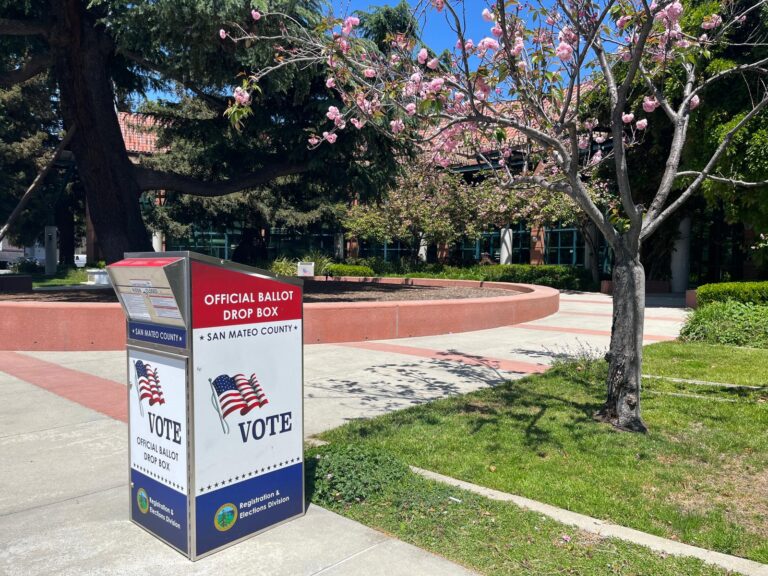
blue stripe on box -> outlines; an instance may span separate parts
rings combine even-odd
[[[206,494],[196,497],[196,554],[201,555],[303,513],[303,464],[299,463],[292,466],[246,480]],[[230,505],[234,505],[237,511],[236,519],[231,524],[231,515],[217,526],[216,515],[231,513]]]
[[[131,468],[131,519],[144,527],[160,539],[186,553],[188,552],[187,541],[187,499],[186,495],[154,480]],[[144,490],[147,497],[148,510],[144,513],[139,506],[139,490]]]
[[[129,321],[128,326],[128,338],[131,339],[182,348],[186,348],[187,344],[187,330],[184,328],[173,327],[154,324]]]

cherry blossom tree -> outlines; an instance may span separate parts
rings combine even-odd
[[[448,167],[463,156],[483,158],[495,171],[499,188],[517,190],[535,188],[570,199],[597,228],[614,252],[614,298],[606,401],[598,417],[623,430],[646,431],[640,409],[640,392],[646,275],[640,262],[641,245],[709,179],[747,188],[767,184],[732,179],[721,160],[733,137],[766,110],[768,95],[763,80],[768,70],[768,58],[757,58],[738,65],[712,65],[712,51],[726,46],[747,50],[765,43],[755,32],[737,46],[731,41],[735,31],[756,30],[767,0],[740,0],[694,4],[673,0],[559,0],[553,2],[497,0],[485,6],[459,0],[431,0],[416,7],[416,20],[428,25],[440,18],[455,34],[455,48],[439,55],[413,42],[410,32],[394,30],[386,53],[358,33],[358,17],[328,18],[323,29],[307,29],[282,14],[258,14],[258,18],[276,18],[282,21],[279,34],[262,34],[233,26],[222,28],[221,35],[237,42],[261,42],[274,46],[274,64],[252,72],[240,88],[256,98],[260,80],[291,62],[326,67],[328,87],[336,90],[345,106],[328,108],[328,123],[308,136],[308,147],[332,145],[347,132],[369,124],[393,137],[419,141],[424,155],[437,166]],[[753,106],[732,124],[711,156],[700,166],[680,166],[692,115],[706,113],[706,89],[716,83],[737,81],[751,90]],[[642,141],[645,129],[661,114],[674,126],[661,181],[652,200],[643,205],[633,193],[626,159]],[[607,168],[616,191],[615,210],[606,210],[595,202],[587,184],[597,169]],[[605,93],[610,107],[606,118],[592,119],[587,104],[589,94]],[[468,37],[466,21],[479,18],[487,24],[488,34],[480,39]],[[229,112],[235,123],[247,114],[250,104],[241,97]]]

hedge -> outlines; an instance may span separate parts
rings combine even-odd
[[[367,266],[343,264],[331,264],[326,267],[325,272],[326,275],[334,277],[352,276],[361,277],[374,277],[375,275],[374,270]]]
[[[727,300],[722,302],[712,302],[699,307],[689,315],[680,333],[680,339],[686,341],[696,341],[714,344],[721,344],[753,347],[758,348],[768,348],[768,305],[761,305],[740,302],[733,300]]]
[[[728,282],[724,283],[706,284],[699,287],[696,292],[697,296],[697,305],[702,305],[714,302],[735,301],[744,303],[763,304],[768,304],[768,282]]]
[[[408,276],[413,277],[428,277],[454,279],[462,279],[534,284],[567,290],[585,290],[594,289],[590,271],[577,267],[561,265],[538,265],[511,264],[507,265],[478,265],[467,268],[445,267],[440,273],[428,273],[414,272]]]

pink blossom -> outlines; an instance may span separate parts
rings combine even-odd
[[[617,26],[619,30],[623,30],[628,24],[632,19],[632,17],[627,15],[620,17],[617,22]]]
[[[465,50],[469,52],[469,51],[473,50],[475,46],[474,43],[472,39],[468,39],[465,44],[464,46]]]
[[[722,23],[722,17],[716,14],[705,16],[701,27],[706,30],[710,30],[719,27]]]
[[[432,4],[435,9],[439,12],[443,11],[444,5],[444,0],[432,0]]]
[[[402,120],[398,118],[398,119],[391,121],[390,124],[391,131],[395,134],[402,132],[405,128],[404,124]]]
[[[338,118],[340,118],[342,115],[339,109],[335,106],[329,106],[328,110],[326,114],[329,120],[334,121]]]
[[[363,128],[366,122],[364,120],[362,121],[356,118],[352,118],[350,121],[358,130]]]
[[[337,139],[337,134],[333,133],[325,132],[323,132],[323,138],[331,144],[335,143]]]
[[[567,43],[573,46],[577,43],[578,39],[578,35],[571,27],[567,26],[560,31],[558,35],[558,39]]]
[[[226,31],[224,29],[220,29],[219,31],[219,35],[222,40],[225,39],[226,39],[227,35]]]
[[[659,107],[660,104],[654,96],[646,96],[643,101],[642,108],[647,113],[652,113],[655,109]]]
[[[588,146],[588,142],[586,138],[580,138],[578,142],[578,148],[583,150],[587,148]]]
[[[706,33],[699,36],[698,40],[701,43],[705,43],[709,41],[709,38],[707,34]]]
[[[340,37],[336,41],[340,48],[343,54],[344,53],[345,54],[349,52],[351,46],[349,42],[346,38]]]
[[[695,95],[691,98],[690,103],[690,110],[692,111],[696,109],[699,105],[700,104],[700,100],[698,95]]]
[[[601,135],[597,135],[599,136],[595,136],[594,141],[598,144],[603,144],[606,140],[605,136]]]
[[[554,17],[552,16],[547,16],[546,20],[546,24],[550,26],[552,26],[554,25],[556,21]]]
[[[516,36],[515,41],[513,48],[513,53],[515,57],[519,57],[522,52],[524,48],[524,43],[522,37],[518,36]]]
[[[364,76],[367,78],[373,78],[376,76],[376,72],[374,69],[370,68],[366,68],[363,72]]]
[[[557,46],[556,50],[556,54],[562,61],[566,62],[571,60],[573,53],[573,49],[570,45],[565,42],[561,41],[559,45]]]
[[[642,119],[637,121],[635,126],[637,130],[645,130],[647,127],[648,123],[647,119]]]
[[[569,535],[565,534],[564,533],[561,537],[561,538],[563,541],[563,542],[567,543],[571,541],[571,537]]]
[[[482,50],[498,50],[499,44],[495,39],[490,37],[486,37],[481,40],[478,44],[478,48]]]
[[[603,156],[601,150],[598,150],[592,157],[589,163],[590,165],[594,165],[598,163],[602,160]]]
[[[405,107],[406,111],[409,116],[411,116],[415,115],[416,111],[417,108],[415,103],[408,103]]]
[[[311,136],[308,140],[308,142],[311,146],[315,146],[319,144],[320,143],[320,139],[315,136]]]
[[[503,32],[502,28],[497,24],[491,28],[491,31],[492,35],[498,38],[502,36]]]
[[[428,89],[433,92],[438,92],[442,89],[445,82],[443,78],[439,77],[434,79],[428,84]]]
[[[622,121],[627,124],[631,123],[634,119],[634,114],[632,113],[623,113],[622,116]]]
[[[434,58],[430,60],[426,64],[429,69],[434,70],[438,68],[439,64],[438,58]]]
[[[417,61],[418,59],[419,64],[425,64],[428,58],[428,53],[426,49],[422,48],[419,52],[417,56]]]
[[[490,22],[496,21],[495,20],[495,16],[488,8],[484,8],[482,12],[482,17],[485,21]]]
[[[359,18],[355,16],[350,16],[345,19],[344,23],[345,25],[349,25],[353,27],[357,26],[361,23],[360,22]]]
[[[238,105],[245,106],[249,104],[251,100],[250,94],[245,90],[240,87],[236,87],[234,91],[234,99]]]
[[[528,65],[527,64],[524,60],[520,60],[517,64],[518,70],[519,68],[522,72],[523,71],[527,70]]]
[[[410,76],[409,81],[418,84],[422,81],[422,77],[420,73],[416,72]]]
[[[683,5],[679,1],[675,1],[666,8],[666,12],[667,16],[671,21],[676,22],[681,16],[683,12]]]
[[[326,85],[327,88],[334,88],[336,85],[335,80],[333,77],[329,77],[326,81],[325,85]]]
[[[620,57],[622,61],[627,62],[631,60],[632,59],[632,55],[630,51],[626,49],[622,48],[619,52]]]
[[[252,10],[251,13],[251,15],[254,21],[256,21],[260,20],[261,16],[262,16],[261,13],[256,10]]]

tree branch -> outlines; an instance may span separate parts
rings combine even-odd
[[[52,59],[50,54],[39,54],[34,56],[21,67],[19,69],[0,75],[0,87],[7,88],[23,82],[32,78],[49,68],[52,64]]]
[[[160,190],[167,190],[195,196],[208,197],[217,197],[264,185],[279,177],[299,174],[307,171],[310,166],[306,163],[293,163],[289,164],[274,164],[257,172],[226,180],[207,182],[183,175],[151,169],[140,166],[134,166],[134,174],[141,191]]]
[[[50,27],[41,22],[36,21],[8,19],[0,18],[0,35],[19,36],[38,35],[48,37],[51,31]]]
[[[26,191],[12,212],[7,221],[0,229],[0,242],[6,236],[10,228],[16,221],[27,204],[37,190],[44,181],[46,177],[55,164],[61,154],[68,145],[75,133],[78,125],[74,124],[68,131],[55,150],[53,155],[50,159],[38,174],[30,186]]]
[[[227,105],[226,99],[218,96],[209,94],[190,82],[176,77],[172,72],[160,66],[153,63],[142,56],[126,49],[118,48],[117,52],[147,70],[160,74],[177,82],[215,108],[221,108]]]
[[[693,181],[674,202],[665,209],[655,218],[650,217],[645,220],[641,233],[641,240],[652,234],[666,218],[682,205],[700,186],[703,181],[710,176],[710,172],[715,166],[727,148],[735,134],[763,109],[768,105],[768,94],[766,94],[761,101],[756,104],[751,111],[744,116],[725,136],[704,168]]]
[[[764,186],[768,186],[768,180],[758,181],[753,181],[749,182],[733,178],[729,178],[710,174],[704,174],[705,179],[720,183],[734,185],[732,186],[743,188],[756,188]],[[698,177],[704,173],[697,171],[681,171],[676,174],[676,177],[694,176]]]

